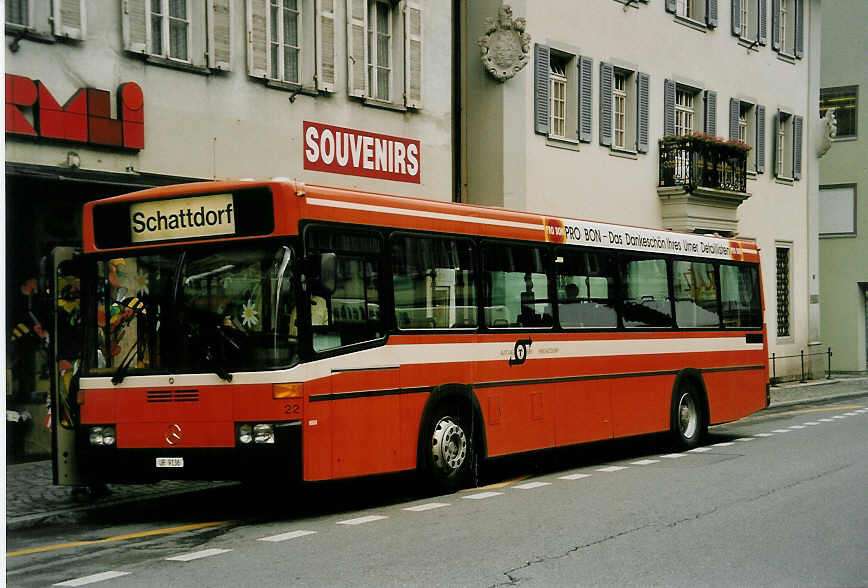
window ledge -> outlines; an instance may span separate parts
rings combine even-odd
[[[23,40],[28,40],[41,43],[52,44],[56,42],[56,38],[51,34],[47,32],[42,32],[19,25],[6,23],[5,30],[7,36],[17,37]]]
[[[208,68],[203,66],[199,66],[174,60],[159,56],[151,55],[146,55],[145,60],[146,63],[179,70],[202,75],[210,75],[212,71]]]
[[[292,92],[294,93],[293,97],[298,94],[309,96],[317,96],[318,92],[314,87],[299,85],[272,79],[264,78],[265,84],[267,87],[288,92]]]
[[[744,37],[738,37],[738,44],[743,47],[751,51],[755,52],[759,52],[760,48],[766,44],[756,39],[752,39]]]
[[[776,337],[776,343],[779,344],[791,344],[795,342],[795,338],[791,335],[786,335],[788,336],[780,336]]]
[[[641,3],[647,3],[647,0],[614,0],[614,1],[624,5],[625,12],[629,8],[639,9]]]
[[[677,15],[674,15],[674,21],[682,25],[700,32],[706,33],[708,32],[708,28],[706,24],[689,18]]]
[[[398,104],[366,97],[364,98],[360,98],[361,102],[366,106],[400,112],[408,112],[408,110],[405,106]]]
[[[820,233],[819,236],[820,239],[843,238],[854,238],[858,236],[856,232],[836,233]]]
[[[845,142],[858,141],[858,136],[854,135],[849,135],[847,136],[831,138],[832,142]]]
[[[794,180],[793,178],[785,177],[775,177],[775,182],[779,184],[793,186],[794,184]]]
[[[795,65],[796,64],[796,60],[795,56],[789,54],[782,51],[779,51],[777,56],[779,60],[783,61],[787,63]]]
[[[753,180],[757,180],[758,178],[758,172],[749,170],[745,173],[747,174],[747,179]]]
[[[546,138],[546,145],[553,147],[558,148],[576,151],[580,151],[580,144],[578,140],[564,137],[559,137],[548,135]]]
[[[628,159],[634,160],[638,160],[638,152],[633,150],[624,149],[615,147],[612,147],[609,152],[610,156]]]

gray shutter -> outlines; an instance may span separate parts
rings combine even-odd
[[[718,23],[718,0],[707,0],[706,7],[706,23],[708,27],[713,28],[717,27]]]
[[[317,0],[315,12],[316,24],[315,28],[316,46],[316,88],[321,91],[334,92],[335,88],[335,0]]]
[[[804,6],[803,0],[794,0],[795,17],[794,46],[795,57],[802,58],[804,54]]]
[[[367,40],[367,0],[346,0],[347,33],[347,71],[348,93],[353,96],[366,97],[368,92],[367,57],[368,53]]]
[[[793,156],[793,178],[797,180],[801,179],[802,163],[802,146],[803,124],[803,116],[794,116],[793,123],[793,146],[792,150]]]
[[[675,111],[676,89],[676,83],[671,80],[664,80],[664,114],[663,118],[664,128],[664,136],[670,136],[675,134]]]
[[[580,141],[586,142],[590,142],[592,138],[592,69],[593,61],[590,57],[584,56],[579,56],[579,127],[578,132]]]
[[[666,11],[674,13],[677,11],[677,0],[665,0],[665,7]]]
[[[771,33],[772,39],[772,46],[774,50],[779,51],[781,50],[780,28],[780,8],[781,10],[780,0],[771,0],[771,8],[772,12],[771,25],[772,29]]]
[[[541,134],[548,135],[550,122],[549,113],[549,82],[550,60],[550,50],[548,46],[539,44],[535,44],[534,51],[534,87],[535,97],[534,101],[535,115],[535,132]]]
[[[758,12],[758,38],[759,44],[765,46],[768,41],[768,35],[767,31],[768,27],[768,9],[767,4],[768,0],[757,0]]]
[[[422,6],[420,1],[408,0],[404,8],[405,34],[405,105],[410,108],[422,108],[422,103],[423,56],[422,49],[423,45],[422,12]]]
[[[779,130],[781,122],[781,111],[778,109],[773,119],[773,135],[772,156],[773,176],[778,178],[778,154]]]
[[[741,30],[740,24],[741,12],[741,2],[749,0],[731,0],[731,14],[732,30],[732,34],[736,36],[740,36]]]
[[[208,0],[207,4],[208,46],[208,68],[231,71],[231,0]]]
[[[764,173],[765,169],[766,143],[766,136],[765,127],[766,123],[765,112],[765,107],[757,104],[756,109],[756,142],[755,146],[756,152],[756,169],[757,173]]]
[[[86,4],[85,0],[54,0],[53,7],[53,34],[57,36],[80,40],[84,39],[86,32]]]
[[[709,135],[716,136],[716,123],[717,101],[717,92],[706,90],[704,102],[705,109],[704,132]]]
[[[639,72],[637,75],[637,151],[643,153],[647,153],[649,149],[649,106],[650,76],[646,73]]]
[[[611,146],[612,142],[613,108],[613,86],[614,68],[612,64],[601,62],[600,67],[600,80],[599,99],[600,107],[599,130],[599,140],[601,145],[607,146]]]
[[[740,107],[740,100],[734,98],[730,98],[729,109],[729,139],[738,139]]]
[[[123,4],[123,16],[122,20],[124,49],[132,52],[143,53],[147,52],[146,11],[145,0],[126,0]]]
[[[247,72],[249,76],[266,79],[268,72],[267,4],[267,0],[247,0]]]

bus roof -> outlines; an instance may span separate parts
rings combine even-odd
[[[301,220],[322,221],[385,227],[607,248],[625,251],[657,253],[716,259],[758,261],[758,249],[754,242],[708,235],[690,234],[475,205],[440,201],[414,197],[387,195],[275,179],[267,181],[214,181],[158,187],[87,203],[84,211],[83,226],[84,248],[87,253],[142,247],[155,247],[182,242],[212,242],[232,238],[258,238],[297,234]],[[246,232],[217,226],[218,215],[221,220],[237,218]],[[152,238],[136,238],[135,231],[141,227],[146,234],[148,223],[159,227]],[[249,224],[251,217],[267,217],[274,221]],[[104,239],[110,223],[116,237]],[[213,218],[216,222],[209,228],[206,221]],[[133,239],[122,236],[133,232]],[[194,227],[201,218],[202,227]]]

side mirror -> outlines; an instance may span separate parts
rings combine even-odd
[[[336,285],[336,254],[332,252],[320,254],[319,261],[319,284],[326,293],[330,295],[335,291]]]

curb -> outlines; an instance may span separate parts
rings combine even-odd
[[[868,395],[868,389],[859,391],[819,397],[797,399],[770,403],[766,409],[785,407],[797,405],[815,401],[832,401]]]

